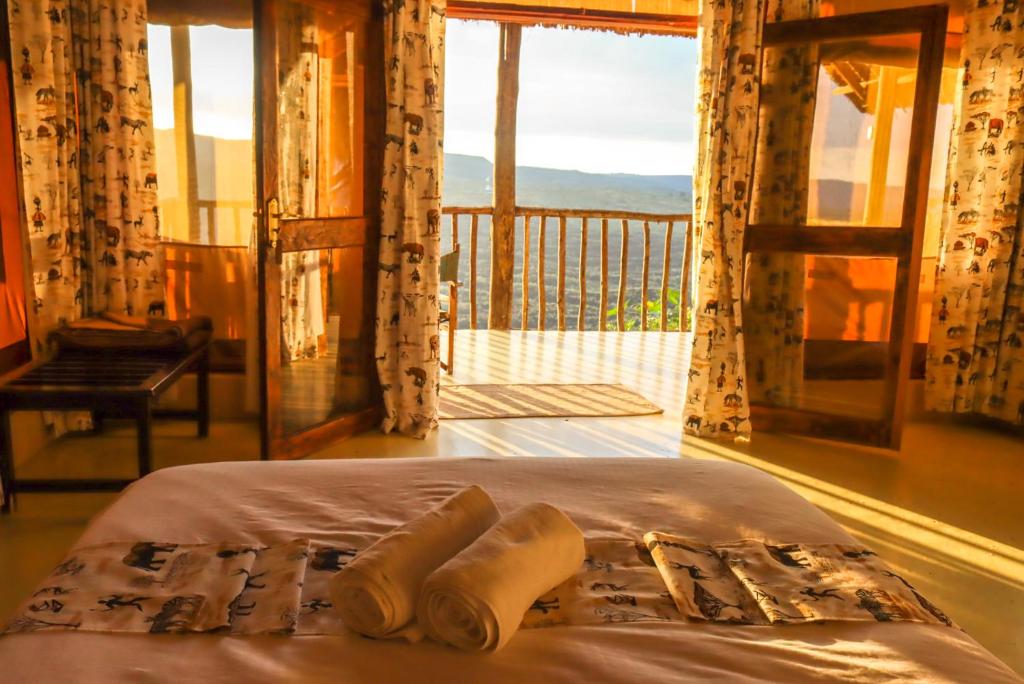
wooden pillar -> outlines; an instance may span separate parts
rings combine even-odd
[[[516,126],[521,26],[502,23],[500,27],[495,127],[495,147],[493,181],[493,213],[491,242],[490,295],[488,327],[493,330],[509,330],[512,316],[514,255],[515,251],[515,222]]]
[[[171,51],[174,88],[173,93],[176,163],[178,196],[173,219],[176,229],[181,232],[180,226],[187,226],[188,240],[192,242],[201,242],[198,202],[197,166],[194,134],[189,25],[171,26]]]

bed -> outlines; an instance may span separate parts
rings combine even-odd
[[[275,636],[151,635],[60,632],[15,634],[0,638],[0,677],[10,681],[176,681],[429,682],[594,682],[894,680],[1020,682],[1010,670],[960,629],[917,623],[835,623],[767,627],[641,622],[625,624],[520,630],[505,649],[491,656],[470,655],[430,643],[412,645],[347,636]],[[670,529],[682,535],[714,542],[754,537],[775,542],[852,543],[850,536],[820,511],[761,471],[741,465],[705,460],[564,458],[432,459],[410,459],[207,464],[164,469],[136,482],[92,521],[75,547],[105,542],[150,539],[187,543],[229,541],[275,544],[302,537],[331,543],[347,528],[380,534],[471,482],[485,486],[503,510],[533,499],[561,506],[589,537],[639,538],[650,529]]]

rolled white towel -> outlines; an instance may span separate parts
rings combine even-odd
[[[519,626],[526,612],[536,599],[576,573],[584,561],[585,554],[583,534],[564,513],[549,504],[538,503],[525,506],[504,517],[474,542],[428,577],[421,591],[417,611],[417,623],[430,637],[468,651],[496,651],[505,645]]]
[[[500,513],[486,491],[475,485],[460,491],[429,512],[391,531],[359,554],[330,580],[331,599],[347,626],[357,632],[372,637],[406,636],[415,641],[415,632],[395,634],[414,618],[418,595],[425,579],[428,575],[471,543],[499,519]]]

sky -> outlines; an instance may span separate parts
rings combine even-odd
[[[624,36],[606,32],[528,27],[523,29],[517,131],[517,164],[605,173],[686,174],[692,173],[696,55],[695,39],[657,36]],[[491,22],[447,21],[445,83],[445,151],[493,158],[498,26]],[[191,28],[194,130],[198,134],[230,139],[251,138],[253,64],[251,31],[205,26]],[[167,26],[150,25],[149,37],[155,128],[173,128],[173,90],[170,60],[170,30]]]
[[[607,173],[692,174],[696,58],[696,40],[686,38],[658,36],[624,36],[608,32],[526,27],[522,36],[517,130],[517,164]],[[492,159],[496,83],[498,27],[496,23],[449,20],[446,31],[445,107],[445,150],[450,153],[471,154]]]

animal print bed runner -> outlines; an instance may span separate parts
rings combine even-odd
[[[875,620],[880,622],[911,621],[952,625],[951,620],[904,579],[882,563],[875,553],[862,547],[834,544],[796,544],[774,545],[752,540],[709,545],[658,532],[650,532],[643,538],[680,612],[692,619],[749,624],[779,624],[819,621]]]
[[[759,624],[820,620],[911,620],[951,624],[947,617],[865,549],[835,545],[767,545],[753,540],[710,546],[652,531],[642,543],[623,539],[588,539],[586,561],[577,574],[535,601],[524,617],[522,628],[633,622],[691,620]],[[302,540],[266,547],[238,544],[110,543],[78,549],[55,569],[34,594],[21,605],[3,633],[58,630],[118,632],[316,635],[344,633],[346,628],[330,600],[329,578],[349,561],[366,542],[328,545]]]

